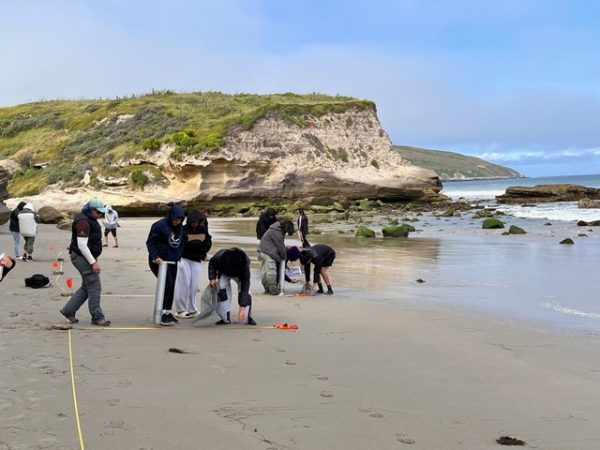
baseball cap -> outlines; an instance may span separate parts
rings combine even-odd
[[[106,208],[102,201],[97,198],[93,198],[89,203],[90,208],[94,209],[102,213],[106,213]]]

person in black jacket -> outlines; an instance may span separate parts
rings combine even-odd
[[[27,202],[21,201],[17,206],[11,213],[10,217],[9,230],[12,235],[14,243],[14,250],[15,258],[18,259],[21,257],[19,252],[20,242],[20,236],[21,238],[19,223],[18,214],[23,208]]]
[[[304,265],[304,268],[306,281],[312,290],[315,286],[310,284],[310,264],[314,264],[314,269],[313,282],[318,285],[317,293],[325,293],[320,278],[322,276],[327,286],[327,295],[332,295],[333,293],[329,276],[327,272],[328,268],[332,266],[336,256],[335,251],[327,245],[317,244],[308,249],[301,250],[300,262]]]
[[[308,225],[309,221],[303,209],[298,209],[297,228],[298,236],[302,244],[302,248],[309,248],[310,244],[307,238],[309,232]]]
[[[111,322],[105,318],[100,304],[101,292],[100,268],[98,259],[102,252],[102,230],[98,220],[107,211],[104,205],[99,199],[94,198],[83,207],[80,214],[76,217],[72,225],[72,233],[69,251],[71,261],[82,277],[82,285],[70,298],[59,312],[71,323],[77,323],[76,313],[87,300],[92,325],[109,326]]]
[[[148,260],[149,266],[153,274],[158,277],[158,272],[160,264],[164,262],[172,262],[177,263],[181,258],[183,251],[185,239],[185,231],[182,225],[185,215],[184,209],[178,204],[172,203],[166,216],[152,225],[147,239],[146,244],[148,251]],[[177,274],[177,264],[167,264],[167,273],[165,283],[163,302],[163,308],[160,325],[169,326],[178,323],[178,321],[171,312],[174,296],[174,290]]]
[[[259,219],[256,225],[256,231],[257,239],[261,240],[263,236],[273,223],[277,222],[276,210],[270,207],[267,208],[260,214]]]
[[[182,257],[178,264],[177,275],[174,293],[175,304],[178,318],[185,319],[195,317],[199,315],[196,300],[196,293],[199,286],[201,270],[201,262],[205,260],[212,246],[212,238],[208,231],[208,222],[206,216],[199,211],[195,210],[189,213],[184,228],[186,235],[186,239],[183,249]]]
[[[250,325],[257,325],[251,315],[252,299],[250,292],[250,262],[246,254],[242,249],[234,248],[220,250],[210,259],[208,273],[210,286],[219,287],[217,312],[221,319],[215,324],[220,325],[231,323],[230,313],[230,309],[232,301],[231,280],[234,280],[238,286],[238,301],[239,307],[238,322]]]

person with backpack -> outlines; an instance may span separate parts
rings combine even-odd
[[[260,241],[257,250],[258,259],[261,265],[261,281],[266,293],[276,295],[280,293],[281,286],[279,286],[279,266],[285,262],[287,256],[284,241],[285,235],[291,236],[294,231],[293,223],[289,220],[281,220],[271,225]]]
[[[27,203],[21,200],[17,206],[11,213],[10,217],[9,230],[12,234],[14,245],[14,254],[16,259],[20,259],[20,239],[21,235],[20,232],[18,214],[23,208]]]
[[[22,258],[23,261],[33,261],[32,254],[34,250],[34,244],[38,229],[39,218],[32,204],[28,202],[17,215],[20,233],[23,237],[25,241],[24,246],[24,252]]]
[[[176,310],[176,317],[182,319],[187,319],[199,316],[196,300],[196,293],[199,286],[202,261],[206,260],[207,254],[212,246],[212,241],[211,236],[208,232],[208,222],[206,216],[199,211],[195,210],[188,214],[185,227],[186,239],[184,244],[182,256],[177,267],[177,275],[175,284],[174,295]]]
[[[252,311],[252,298],[249,291],[250,287],[250,262],[246,254],[242,249],[234,248],[220,250],[210,259],[208,271],[209,284],[214,287],[218,287],[218,291],[217,296],[218,300],[217,307],[217,312],[220,318],[216,325],[223,325],[231,323],[230,311],[232,301],[231,280],[235,281],[238,286],[238,301],[239,307],[238,322],[249,325],[257,325],[251,315]]]
[[[94,198],[85,204],[80,213],[73,221],[69,251],[71,261],[82,277],[82,285],[70,298],[60,311],[69,323],[77,323],[76,313],[87,300],[92,325],[108,326],[112,323],[106,319],[100,304],[101,296],[101,283],[100,276],[101,270],[98,259],[102,252],[102,230],[98,220],[106,211],[105,205],[98,198]]]

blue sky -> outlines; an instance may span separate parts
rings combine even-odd
[[[286,92],[340,94],[375,100],[382,125],[395,144],[455,151],[512,167],[527,176],[600,173],[600,0],[422,0],[372,1],[200,0],[95,0],[0,0],[0,107],[43,99],[105,98],[160,89],[262,93]]]

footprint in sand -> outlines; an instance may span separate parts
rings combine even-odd
[[[415,440],[411,438],[410,438],[405,434],[396,434],[396,437],[397,441],[401,443],[410,445],[415,443]]]
[[[117,406],[120,402],[121,401],[117,398],[113,398],[111,399],[107,399],[106,402],[111,406]]]
[[[334,396],[332,392],[324,390],[320,392],[320,396],[324,398],[333,398],[333,396]]]
[[[367,414],[371,417],[374,418],[382,418],[385,416],[382,414],[377,412],[373,412],[370,408],[359,408],[359,412]]]
[[[253,338],[253,341],[258,342],[262,341],[262,339],[258,338]]]
[[[296,362],[289,360],[287,360],[286,363],[286,365],[296,365]]]
[[[124,420],[120,419],[115,419],[104,423],[105,428],[120,429],[127,429],[126,425]]]
[[[278,352],[282,352],[280,353],[286,352],[286,350],[281,348],[276,348],[277,353]]]

